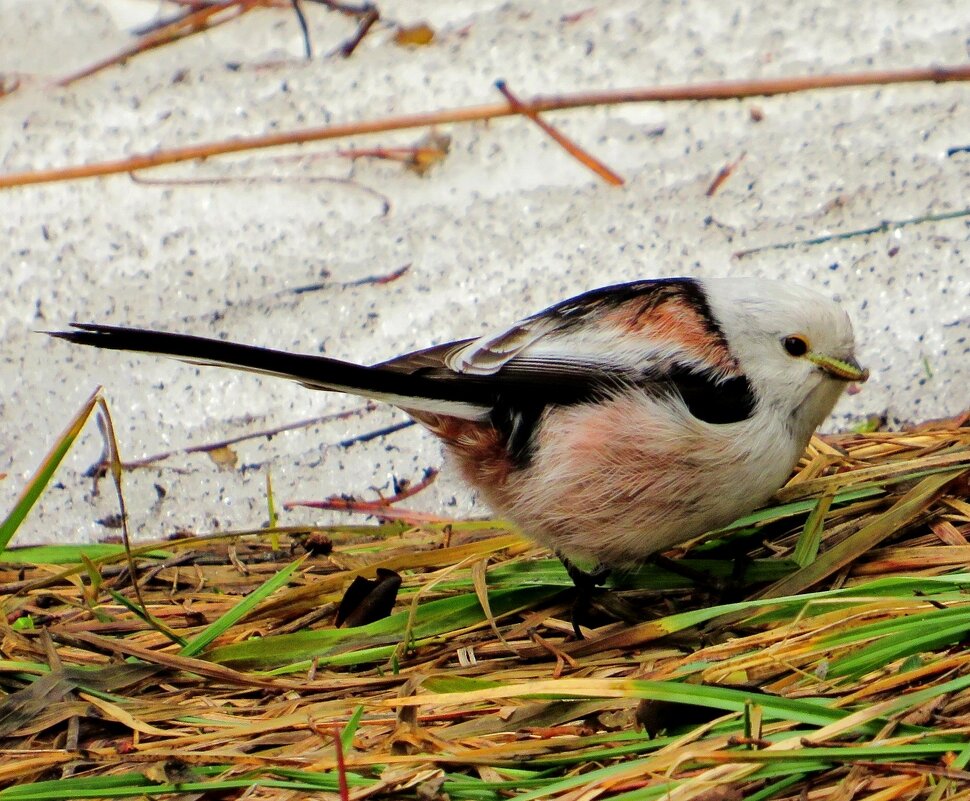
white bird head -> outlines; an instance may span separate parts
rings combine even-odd
[[[856,362],[853,330],[848,315],[835,301],[813,290],[784,282],[733,278],[704,280],[709,303],[743,372],[748,378],[759,405],[771,407],[790,416],[792,431],[807,436],[826,418],[848,382],[865,382],[869,373]]]

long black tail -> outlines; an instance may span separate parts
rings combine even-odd
[[[446,380],[427,375],[403,373],[378,366],[364,366],[316,355],[298,354],[194,336],[134,328],[75,322],[72,331],[48,332],[51,336],[79,344],[109,349],[160,354],[195,364],[215,365],[291,379],[313,389],[345,392],[379,400],[407,409],[434,412],[478,420],[488,413],[489,405],[483,396],[482,387],[473,382]]]

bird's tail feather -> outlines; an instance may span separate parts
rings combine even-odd
[[[473,386],[454,381],[444,381],[425,375],[404,373],[379,366],[365,366],[317,355],[297,354],[201,337],[134,328],[75,322],[72,331],[47,332],[52,336],[75,343],[108,349],[160,354],[194,364],[221,366],[291,379],[313,389],[344,392],[382,401],[406,409],[478,420],[487,415],[489,406]]]

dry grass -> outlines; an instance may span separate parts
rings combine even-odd
[[[815,441],[776,505],[677,555],[713,575],[736,577],[729,602],[654,566],[625,577],[630,587],[603,600],[635,614],[638,624],[594,617],[586,641],[571,641],[568,580],[558,563],[494,521],[407,529],[399,523],[308,531],[282,529],[161,542],[135,550],[139,599],[122,549],[52,547],[7,551],[0,571],[4,617],[0,661],[0,801],[158,796],[281,799],[384,796],[401,798],[718,799],[935,799],[967,797],[970,753],[970,604],[965,593],[970,585],[970,431],[966,417],[905,433],[869,433]],[[373,575],[378,566],[399,571],[404,579],[392,616],[357,628],[333,628],[333,611],[353,577]]]

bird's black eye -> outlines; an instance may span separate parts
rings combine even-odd
[[[782,343],[785,350],[788,354],[794,357],[800,357],[805,355],[810,349],[808,341],[804,336],[798,335],[791,335],[784,338]]]

